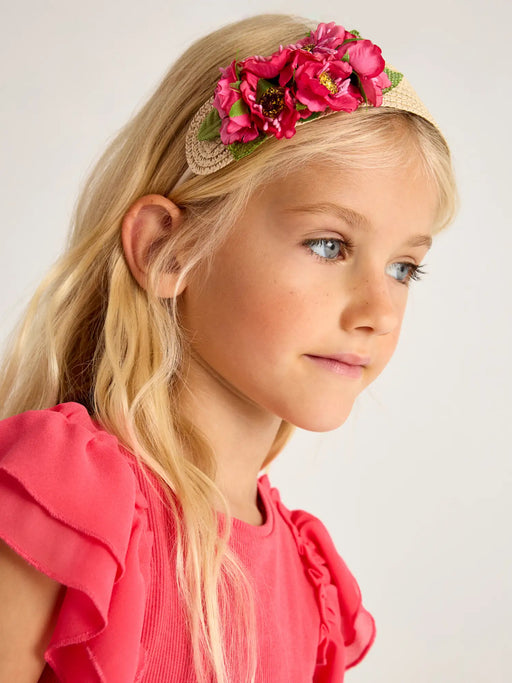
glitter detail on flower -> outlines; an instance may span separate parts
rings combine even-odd
[[[285,89],[280,87],[270,86],[259,99],[259,103],[262,108],[262,112],[265,117],[274,118],[278,116],[284,109],[284,101]]]
[[[322,85],[328,89],[331,94],[337,94],[339,90],[337,85],[333,80],[328,72],[324,72],[319,75],[319,80]]]
[[[295,134],[297,123],[307,121],[329,111],[354,112],[360,105],[381,106],[383,92],[395,87],[402,78],[402,74],[387,69],[379,47],[364,38],[356,31],[346,31],[343,27],[331,22],[319,24],[315,30],[294,44],[282,46],[270,56],[252,56],[240,61],[234,60],[229,66],[220,69],[221,76],[215,89],[213,108],[204,119],[197,136],[198,140],[220,140],[229,149],[235,159],[244,157],[268,137],[290,138]]]

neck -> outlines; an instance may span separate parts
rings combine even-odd
[[[187,418],[201,429],[214,451],[217,468],[215,482],[226,499],[232,516],[254,523],[262,523],[262,514],[258,504],[257,478],[274,441],[282,420],[249,399],[232,386],[198,355],[194,354],[190,359],[182,405]]]

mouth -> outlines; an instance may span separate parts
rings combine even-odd
[[[340,375],[355,378],[359,378],[362,376],[363,366],[359,363],[350,363],[342,361],[332,357],[326,357],[310,355],[305,355],[317,364],[330,371]],[[363,357],[362,360],[366,360]]]
[[[331,354],[328,356],[322,356],[310,355],[310,357],[317,358],[322,358],[335,361],[340,362],[347,365],[356,366],[365,366],[369,364],[371,360],[369,356],[365,356],[353,353],[341,353],[337,354]]]

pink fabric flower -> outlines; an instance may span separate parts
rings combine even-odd
[[[295,133],[295,125],[301,114],[296,108],[296,102],[291,93],[290,89],[273,84],[258,96],[258,84],[260,79],[253,73],[243,73],[240,88],[241,95],[248,106],[253,120],[262,132],[273,135],[279,139],[292,137]]]
[[[338,52],[340,58],[348,52],[350,65],[356,72],[369,78],[375,77],[383,71],[385,64],[381,54],[381,49],[368,40],[357,40],[346,43]]]
[[[339,60],[324,62],[311,59],[297,68],[295,75],[297,100],[308,107],[311,112],[319,112],[329,108],[336,111],[341,110],[351,112],[357,108],[363,99],[358,89],[351,84],[350,77],[353,68],[347,63]]]
[[[286,138],[290,138],[295,134],[296,130],[295,126],[300,117],[300,113],[296,108],[296,102],[292,96],[290,89],[286,88],[283,94],[283,101],[284,105],[282,111],[278,116],[273,118],[267,117],[262,129],[268,134],[273,134],[277,139]]]
[[[222,119],[220,134],[221,141],[226,145],[238,142],[246,143],[255,139],[259,136],[260,132],[255,123],[251,119],[248,113],[243,115],[231,117],[227,116]]]
[[[385,72],[382,72],[379,76],[372,78],[361,77],[361,84],[370,103],[377,107],[382,105],[383,96],[382,92],[383,88],[391,86],[391,82]]]
[[[385,62],[382,56],[380,48],[368,40],[358,40],[345,44],[339,51],[340,57],[348,53],[349,63],[360,79],[361,84],[369,101],[375,106],[380,106],[382,102],[382,89],[391,85],[388,77],[384,72]]]
[[[256,56],[250,57],[244,60],[240,63],[241,70],[245,73],[251,73],[259,78],[263,78],[268,80],[277,77],[283,70],[289,61],[292,50],[288,47],[284,49],[281,45],[279,50],[268,57]]]
[[[241,62],[242,80],[241,90],[245,100],[257,117],[262,117],[262,125],[269,122],[264,119],[272,118],[264,113],[265,104],[262,110],[254,106],[261,101],[262,97],[258,97],[258,84],[260,79],[278,81],[274,84],[277,90],[282,89],[283,106],[288,107],[293,104],[294,109],[295,105],[288,96],[285,97],[285,87],[293,77],[293,50],[281,46],[277,52],[267,58],[257,56],[249,58]],[[284,117],[290,119],[289,112],[285,112]]]
[[[239,90],[232,86],[237,83],[236,61],[233,61],[230,66],[221,70],[222,76],[216,87],[213,105],[217,110],[221,118],[220,138],[225,145],[237,142],[248,142],[253,140],[259,135],[259,131],[246,108]],[[239,113],[233,115],[232,113],[235,104]]]
[[[289,138],[294,135],[297,121],[326,110],[353,112],[365,99],[376,107],[382,104],[382,89],[392,85],[384,70],[385,64],[379,47],[334,23],[320,23],[316,30],[293,45],[282,46],[270,56],[251,56],[239,62],[234,61],[227,67],[220,70],[222,75],[216,87],[213,104],[220,117],[220,138],[225,145],[250,142],[263,135],[272,135],[278,138]]]
[[[234,60],[228,67],[220,69],[222,77],[218,82],[215,92],[213,105],[218,109],[220,115],[224,114],[229,115],[231,108],[236,101],[240,99],[240,94],[230,86],[237,81],[236,68],[236,60]]]
[[[333,54],[346,39],[351,38],[355,38],[355,36],[334,22],[327,23],[320,23],[314,32],[297,42],[294,47],[298,49],[302,49],[311,47],[315,53],[326,54]]]

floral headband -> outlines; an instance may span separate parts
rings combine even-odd
[[[343,27],[333,23],[319,23],[316,29],[294,44],[282,46],[270,56],[252,56],[223,68],[213,96],[201,107],[192,120],[186,135],[186,154],[190,172],[200,175],[207,175],[249,154],[268,138],[290,138],[296,133],[296,126],[338,111],[352,112],[361,107],[389,106],[418,114],[437,127],[436,123],[404,76],[386,65],[378,46],[360,36],[357,31],[346,31]]]

